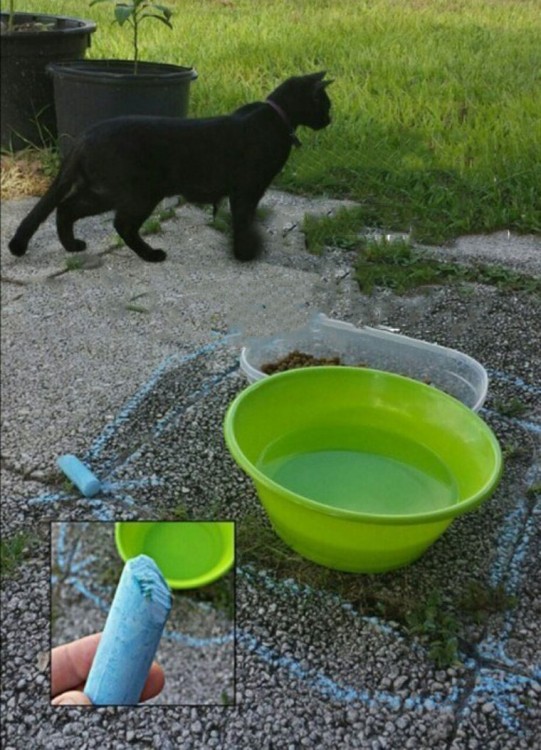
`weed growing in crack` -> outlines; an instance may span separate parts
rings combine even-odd
[[[414,607],[406,616],[406,629],[411,635],[415,635],[427,646],[428,654],[438,668],[444,668],[460,662],[458,640],[460,629],[460,624],[456,617],[445,608],[441,593],[437,591],[433,591],[425,602]]]
[[[29,532],[21,531],[8,538],[0,540],[0,574],[2,577],[11,575],[21,563],[25,555],[36,540]]]
[[[484,623],[493,614],[504,612],[512,608],[516,605],[517,601],[516,597],[507,593],[505,586],[501,583],[494,587],[482,583],[477,581],[469,581],[466,586],[465,590],[457,602],[460,609],[473,619],[478,624]]]
[[[503,416],[512,418],[521,417],[526,413],[527,407],[519,398],[514,397],[506,401],[502,400],[496,401],[495,406],[496,410]]]

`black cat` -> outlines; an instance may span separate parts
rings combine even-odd
[[[17,257],[25,254],[30,237],[56,207],[56,223],[59,239],[68,253],[85,250],[86,244],[73,236],[74,222],[83,217],[114,210],[114,228],[126,244],[145,261],[157,262],[165,260],[166,252],[151,247],[140,237],[139,228],[165,196],[182,195],[188,202],[217,204],[223,198],[228,196],[232,215],[234,256],[240,260],[250,260],[257,256],[262,244],[254,226],[256,207],[273,179],[285,165],[293,145],[300,145],[294,131],[300,124],[319,131],[330,123],[330,101],[324,88],[332,81],[325,80],[325,72],[289,78],[271,93],[266,101],[245,105],[230,115],[204,119],[183,119],[137,116],[115,118],[94,125],[79,137],[50,188],[21,223],[8,246]]]

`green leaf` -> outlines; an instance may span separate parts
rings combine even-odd
[[[171,29],[173,28],[171,23],[168,20],[161,16],[149,13],[145,13],[141,15],[141,19],[146,18],[154,18],[160,21],[166,25]]]
[[[115,5],[115,20],[120,24],[118,25],[123,25],[130,17],[134,15],[134,8],[123,4]]]
[[[110,0],[91,0],[90,4],[89,2],[89,7],[91,7],[99,3],[108,2],[112,1]]]
[[[173,13],[171,9],[166,6],[155,4],[153,4],[152,7],[159,11],[168,19],[172,18]]]

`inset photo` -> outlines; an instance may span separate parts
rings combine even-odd
[[[59,522],[51,524],[51,699],[53,705],[233,705],[235,693],[235,527],[232,521],[183,521]]]

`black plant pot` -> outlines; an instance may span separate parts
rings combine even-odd
[[[46,72],[46,66],[51,62],[83,58],[91,42],[91,35],[96,29],[96,23],[78,19],[58,16],[26,13],[14,13],[14,24],[19,30],[7,31],[9,13],[0,13],[2,31],[0,35],[1,71],[1,147],[8,149],[19,150],[31,144],[39,146],[52,144],[56,138],[56,118],[54,108],[54,98],[52,82]]]
[[[162,63],[138,62],[138,72],[134,73],[134,61],[116,60],[80,60],[49,65],[48,69],[53,77],[60,153],[65,157],[69,151],[75,138],[91,125],[99,121],[115,117],[135,114],[177,117],[181,118],[187,116],[189,99],[189,89],[191,82],[197,78],[197,72],[192,68]]]

